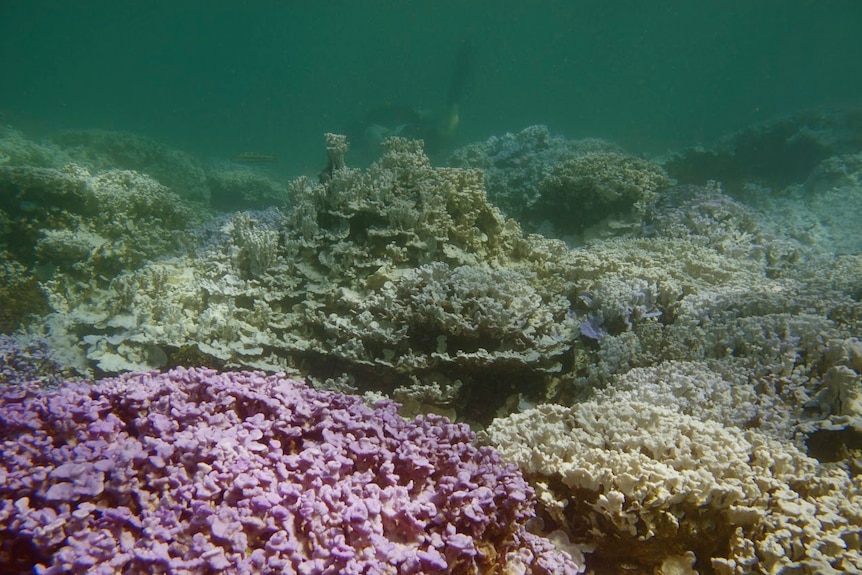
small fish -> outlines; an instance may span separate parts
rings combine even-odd
[[[231,161],[239,163],[252,164],[271,164],[278,163],[278,158],[273,155],[255,152],[243,152],[231,157]]]

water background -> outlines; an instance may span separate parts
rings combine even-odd
[[[623,0],[545,2],[513,0],[330,1],[326,2],[161,0],[142,2],[107,0],[1,0],[0,5],[0,109],[5,123],[35,135],[72,127],[132,131],[217,160],[246,150],[276,154],[286,172],[319,170],[322,162],[322,132],[344,130],[370,109],[387,103],[441,110],[458,45],[469,37],[473,47],[472,64],[462,108],[459,141],[466,143],[541,122],[569,138],[604,137],[639,153],[658,153],[690,144],[713,142],[720,134],[802,108],[862,103],[862,3],[857,0],[674,0],[658,2]]]

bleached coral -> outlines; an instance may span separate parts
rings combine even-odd
[[[5,126],[0,126],[0,166],[32,166],[37,167],[60,168],[70,162],[71,158],[58,146],[47,143],[38,143],[26,138],[22,132]]]
[[[743,428],[760,416],[758,392],[749,384],[746,372],[741,369],[735,370],[729,365],[722,365],[718,362],[696,361],[667,361],[648,367],[636,368],[614,376],[606,388],[597,391],[593,399],[599,403],[624,401],[666,406],[701,421],[711,421]]]
[[[70,164],[60,169],[17,166],[0,168],[0,187],[8,189],[0,203],[11,219],[6,233],[16,236],[13,257],[27,265],[36,265],[46,270],[75,273],[76,279],[109,278],[126,269],[133,269],[155,256],[164,254],[182,245],[181,231],[201,219],[180,198],[149,177],[131,171],[111,171],[94,175],[80,166]]]
[[[365,171],[345,165],[345,140],[329,137],[330,164],[317,181],[302,177],[289,185],[290,203],[285,210],[234,214],[189,233],[177,233],[175,213],[158,211],[158,203],[126,194],[158,184],[128,171],[93,176],[75,168],[57,201],[78,201],[81,186],[91,186],[100,200],[80,203],[137,215],[136,222],[90,220],[39,236],[42,261],[84,262],[75,278],[58,276],[43,284],[56,313],[33,329],[57,347],[74,340],[105,371],[168,366],[191,349],[212,359],[211,366],[301,370],[320,382],[347,374],[356,391],[366,391],[365,381],[384,382],[380,391],[461,380],[461,405],[483,410],[470,416],[484,421],[500,407],[585,395],[631,370],[670,361],[711,362],[736,378],[747,378],[775,408],[772,420],[756,413],[749,421],[778,436],[790,435],[806,412],[799,404],[821,396],[829,348],[862,329],[858,256],[828,257],[763,225],[765,215],[728,197],[717,184],[664,191],[637,229],[572,250],[562,242],[527,234],[487,201],[481,171],[432,167],[419,142],[391,139],[379,161]],[[161,239],[179,238],[194,245],[187,253],[139,265],[150,227]],[[140,234],[136,243],[124,236],[121,227]],[[579,155],[610,153],[600,146]],[[100,266],[89,264],[90,253],[99,258]]]
[[[360,383],[364,374],[382,374],[394,387],[432,384],[441,378],[462,379],[465,391],[488,393],[490,413],[505,396],[494,387],[522,385],[540,388],[551,374],[558,372],[571,342],[568,293],[567,252],[562,243],[522,234],[518,226],[487,203],[479,171],[432,168],[419,143],[394,138],[380,161],[366,171],[349,169],[338,160],[320,184],[302,177],[291,185],[293,207],[283,215],[276,211],[239,213],[190,236],[202,242],[191,254],[165,258],[117,278],[108,291],[71,294],[55,283],[54,307],[67,325],[62,331],[81,334],[91,360],[107,371],[129,368],[168,366],[174,351],[193,346],[224,364],[269,369],[302,369],[318,379],[335,378],[349,370]]]
[[[182,198],[197,202],[208,202],[210,198],[207,168],[200,160],[185,152],[174,149],[146,137],[127,132],[99,130],[67,130],[51,136],[50,142],[63,149],[64,153],[71,157],[71,162],[85,167],[94,173],[122,170],[146,175]]]
[[[257,278],[274,266],[278,260],[279,231],[259,224],[252,216],[244,212],[240,212],[226,223],[226,230],[230,236],[233,246],[231,255],[234,259],[233,265],[244,278]]]
[[[527,228],[563,237],[571,237],[599,224],[616,225],[619,218],[639,218],[646,214],[657,198],[659,190],[668,186],[670,180],[659,165],[624,153],[619,147],[611,143],[595,139],[571,140],[551,135],[545,126],[531,126],[516,134],[509,134],[465,147],[455,152],[449,160],[451,164],[462,167],[480,168],[487,174],[489,195],[493,202]]]
[[[643,570],[659,567],[669,555],[692,552],[699,563],[721,574],[775,573],[787,568],[796,573],[852,572],[862,568],[862,490],[858,481],[839,469],[826,470],[789,444],[712,421],[700,421],[667,408],[637,401],[586,402],[570,408],[548,405],[497,420],[487,430],[487,439],[510,460],[516,462],[535,485],[546,515],[569,532],[574,542],[594,548],[587,560],[625,562]]]
[[[335,357],[416,369],[459,367],[469,372],[481,366],[485,369],[506,366],[552,371],[559,370],[559,357],[567,347],[565,319],[568,302],[564,297],[544,298],[531,285],[535,278],[516,271],[487,269],[480,266],[460,266],[452,268],[440,261],[411,269],[360,298],[343,293],[337,303],[337,312],[319,316],[324,337]]]
[[[530,228],[537,227],[542,222],[530,220],[530,207],[541,201],[541,188],[546,177],[558,166],[569,159],[591,153],[623,153],[619,146],[607,141],[594,139],[570,140],[550,133],[546,126],[534,124],[516,133],[507,133],[501,136],[493,136],[486,141],[470,144],[455,151],[448,160],[449,165],[464,168],[481,169],[485,175],[489,199],[494,205],[499,207],[509,216]]]
[[[540,186],[541,194],[534,206],[538,217],[549,218],[556,226],[569,227],[584,227],[611,215],[633,211],[645,213],[658,198],[658,191],[670,183],[668,176],[660,166],[645,160],[615,152],[590,152],[583,155],[568,159],[552,169]]]
[[[666,360],[686,361],[721,360],[768,389],[774,387],[783,405],[768,424],[772,432],[787,435],[800,416],[798,405],[790,409],[793,393],[800,397],[815,394],[827,369],[825,355],[830,346],[859,331],[859,256],[835,256],[811,251],[799,243],[768,231],[763,215],[724,195],[716,185],[702,189],[684,188],[672,191],[656,207],[653,226],[648,237],[599,241],[572,252],[572,274],[578,298],[573,299],[576,317],[588,342],[578,342],[575,351],[577,378],[588,387],[600,387],[634,367],[651,366]],[[776,378],[787,378],[782,384],[774,383]]]

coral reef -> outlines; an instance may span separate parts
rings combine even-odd
[[[502,136],[493,136],[485,141],[468,145],[455,151],[447,160],[449,165],[462,168],[481,169],[485,176],[488,199],[510,216],[523,222],[529,209],[540,200],[542,183],[551,171],[567,160],[590,153],[623,153],[619,147],[609,142],[594,139],[568,140],[560,136],[552,136],[546,126],[536,125],[528,127],[517,133],[508,133]]]
[[[207,168],[207,184],[209,192],[209,203],[214,209],[224,211],[247,210],[258,210],[273,206],[283,206],[288,200],[288,192],[287,185],[282,181],[252,168],[227,164]]]
[[[0,132],[0,297],[16,304],[0,310],[1,327],[17,336],[5,341],[8,383],[29,380],[28,353],[89,376],[182,365],[290,372],[317,388],[362,394],[369,404],[388,396],[404,403],[401,415],[436,413],[489,428],[487,437],[524,468],[540,495],[541,514],[527,522],[520,501],[501,510],[519,515],[516,528],[456,566],[519,574],[540,568],[534,559],[554,545],[578,558],[582,549],[595,573],[830,573],[859,571],[862,457],[862,237],[859,226],[862,186],[858,116],[845,112],[777,121],[740,132],[711,153],[689,151],[665,162],[664,169],[598,140],[567,141],[538,126],[463,148],[445,169],[432,167],[419,142],[387,140],[382,157],[365,171],[348,167],[346,138],[327,135],[328,163],[317,179],[301,178],[285,185],[228,165],[177,176],[171,187],[207,186],[211,206],[256,208],[211,218],[151,177],[163,163],[182,171],[182,158],[122,136],[95,135],[37,146],[13,132]],[[301,390],[283,378],[179,370],[165,376],[135,375],[99,384],[131,394],[157,380],[172,404],[183,385],[250,383],[252,391],[219,396],[244,406],[266,385]],[[233,556],[233,531],[220,520],[179,553],[210,551],[215,561],[255,561],[292,548]],[[78,386],[50,398],[19,384],[9,397],[33,405],[59,397],[99,403],[99,395]],[[174,464],[151,435],[134,470],[157,473],[152,461]],[[159,533],[142,528],[155,547],[138,555],[122,538],[117,556],[145,562],[164,550]],[[53,478],[63,489],[95,489],[59,462]],[[315,403],[340,401],[352,414],[358,401],[301,389]],[[114,425],[119,397],[84,428]],[[200,395],[208,418],[237,413]],[[494,204],[532,230],[557,234],[569,243],[525,233]],[[6,512],[42,518],[32,498]],[[372,418],[394,422],[394,406],[384,401]],[[122,520],[112,515],[97,518],[113,538]],[[212,420],[227,445],[246,445]],[[251,430],[261,421],[247,414],[236,421]],[[414,424],[428,431],[443,422],[433,417]],[[174,430],[160,419],[159,436],[174,439]],[[243,522],[247,542],[261,533]],[[187,470],[190,481],[207,475],[198,468]],[[98,513],[83,507],[74,522]],[[669,186],[670,176],[697,183]],[[105,146],[119,137],[116,156]]]
[[[671,176],[681,183],[703,184],[710,180],[720,179],[734,197],[738,197],[747,182],[767,183],[779,189],[805,180],[821,161],[835,155],[859,152],[862,147],[862,110],[857,108],[798,111],[792,115],[769,120],[725,136],[718,144],[710,148],[696,147],[672,155],[662,163]]]
[[[64,368],[54,360],[46,342],[41,340],[27,340],[0,334],[0,387],[8,385],[35,384],[48,388],[57,387],[64,381]]]
[[[165,373],[136,373],[91,384],[69,384],[50,394],[21,385],[0,392],[0,557],[6,573],[101,573],[134,572],[208,573],[227,570],[233,573],[467,573],[576,574],[583,571],[582,561],[557,550],[550,541],[526,532],[525,522],[533,515],[533,493],[514,466],[502,463],[492,449],[472,447],[469,428],[432,416],[408,422],[397,415],[395,403],[382,401],[369,408],[360,398],[314,390],[284,377],[245,372],[220,375],[211,370],[176,370]]]
[[[288,197],[285,183],[271,173],[228,162],[207,162],[148,138],[131,133],[99,130],[68,130],[54,135],[41,143],[34,142],[17,131],[0,126],[0,166],[10,166],[61,170],[70,163],[95,175],[105,172],[128,171],[144,175],[170,190],[184,201],[197,206],[208,206],[217,210],[260,209],[266,207],[283,205]]]
[[[34,317],[39,317],[50,311],[47,300],[36,280],[23,265],[13,259],[3,250],[10,235],[3,233],[0,242],[0,254],[5,262],[0,267],[0,301],[4,302],[0,308],[0,333],[9,333],[18,329],[26,322]]]
[[[753,418],[783,437],[794,434],[793,423],[803,417],[801,405],[817,394],[832,363],[829,351],[859,332],[860,317],[858,257],[826,254],[826,245],[811,246],[768,232],[762,215],[713,189],[682,188],[668,195],[667,205],[658,204],[649,235],[641,238],[607,240],[573,251],[576,297],[573,311],[582,336],[575,343],[574,379],[586,390],[601,388],[632,368],[656,366],[664,361],[707,361],[716,375],[734,382],[741,379],[775,400],[775,404],[761,406],[764,417]]]
[[[516,462],[535,487],[546,520],[565,529],[575,543],[590,546],[589,566],[599,571],[625,563],[638,572],[652,572],[666,562],[689,556],[698,572],[725,575],[788,572],[812,574],[858,572],[862,567],[862,492],[857,479],[838,469],[824,469],[790,444],[767,438],[759,433],[697,419],[657,405],[628,399],[597,402],[587,401],[570,408],[548,405],[494,421],[485,437],[509,460]]]
[[[764,402],[750,421],[781,437],[793,435],[805,411],[791,397],[817,397],[829,366],[824,354],[860,327],[858,256],[830,254],[826,233],[818,243],[805,242],[771,224],[768,215],[727,196],[719,185],[677,187],[663,192],[642,217],[641,229],[571,250],[561,242],[525,234],[486,201],[480,172],[431,166],[418,143],[393,138],[382,158],[365,172],[345,165],[346,140],[330,135],[329,164],[318,182],[303,177],[290,184],[291,207],[285,211],[241,212],[215,220],[183,235],[192,248],[182,255],[163,257],[115,277],[110,286],[93,282],[73,288],[59,280],[45,285],[54,314],[27,329],[73,360],[81,373],[112,373],[177,365],[175,357],[197,357],[193,362],[209,366],[283,370],[306,374],[320,385],[338,381],[338,389],[397,393],[413,405],[480,422],[520,404],[551,399],[568,402],[605,386],[630,369],[672,361],[710,362],[718,377],[745,380],[765,390],[778,389],[770,414]],[[427,389],[450,389],[431,402]]]
[[[4,126],[0,123],[0,166],[24,166],[54,168],[61,168],[72,161],[70,156],[58,146],[50,143],[38,143],[29,139],[20,131]]]
[[[95,130],[67,130],[52,136],[48,142],[59,147],[70,156],[72,162],[95,173],[117,170],[133,171],[148,176],[186,200],[206,204],[211,200],[206,165],[189,154],[172,148],[148,138],[127,132]]]

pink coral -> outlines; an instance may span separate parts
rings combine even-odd
[[[474,447],[469,429],[433,415],[407,422],[396,413],[396,403],[380,402],[370,408],[358,397],[317,391],[279,375],[243,372],[222,374],[201,369],[130,374],[92,384],[69,384],[52,393],[19,387],[5,389],[0,398],[0,560],[11,572],[70,573],[162,572],[179,573],[477,573],[506,568],[521,573],[578,573],[583,569],[544,540],[526,533],[524,523],[533,513],[533,493],[516,468],[502,463],[494,450]]]

